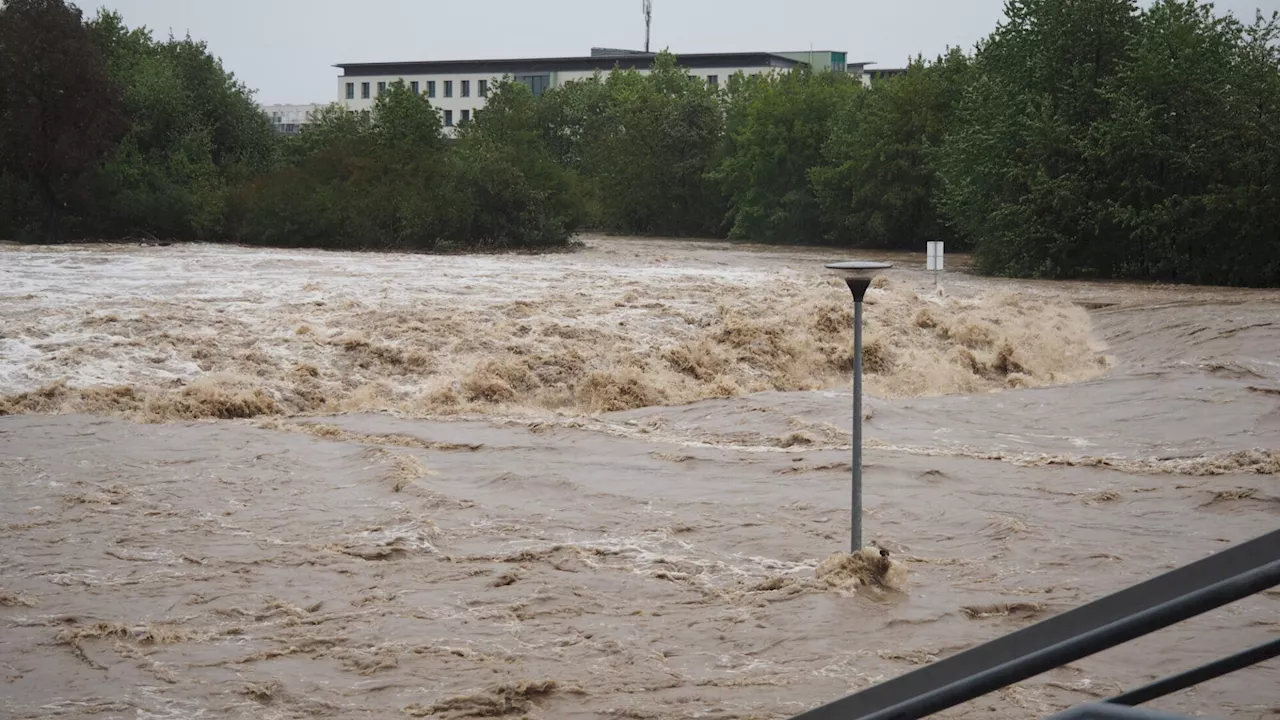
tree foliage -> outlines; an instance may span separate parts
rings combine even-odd
[[[613,71],[604,82],[608,98],[600,124],[591,124],[596,131],[590,134],[583,169],[595,190],[601,224],[618,232],[673,235],[713,235],[719,232],[723,216],[721,196],[706,174],[716,166],[718,141],[723,129],[723,117],[715,90],[677,66],[676,57],[664,52],[656,58],[651,74],[643,75],[633,70]]]
[[[828,72],[814,73],[804,66],[788,73],[766,75],[733,88],[734,99],[741,103],[731,138],[732,149],[714,174],[729,197],[730,236],[737,238],[786,243],[820,241],[825,234],[819,204],[808,177],[809,170],[822,162],[822,149],[831,137],[833,121],[840,109],[854,102],[860,86],[852,76]]]
[[[884,80],[870,91],[860,93],[841,108],[823,150],[821,160],[809,173],[830,239],[843,245],[914,250],[927,241],[943,240],[962,250],[965,244],[945,220],[936,201],[940,183],[929,155],[944,141],[954,122],[955,111],[969,80],[969,58],[954,49],[930,64],[918,58],[910,64],[905,75]]]
[[[975,80],[961,103],[958,124],[939,157],[938,168],[944,182],[943,208],[962,235],[973,241],[980,266],[991,271],[1058,275],[1066,271],[1091,272],[1089,248],[1097,248],[1109,231],[1089,207],[1103,194],[1084,159],[1089,128],[1106,114],[1105,83],[1124,60],[1127,43],[1138,22],[1135,0],[1081,0],[1067,4],[1053,0],[1008,0],[1005,19],[976,54]]]
[[[508,81],[493,84],[485,107],[460,129],[457,149],[453,156],[454,173],[464,198],[463,226],[455,233],[455,242],[479,239],[487,247],[542,247],[563,245],[582,221],[584,212],[580,189],[572,172],[556,162],[541,136],[533,94],[524,84]]]
[[[373,248],[416,251],[564,246],[581,218],[570,172],[555,163],[538,137],[531,95],[525,86],[508,82],[493,85],[487,107],[460,128],[456,142],[445,141],[439,112],[424,95],[412,92],[403,82],[394,82],[380,95],[368,117],[332,105],[288,144],[284,166],[251,182],[241,194],[242,219],[237,236],[250,243],[350,249]]]
[[[254,179],[240,192],[236,236],[243,241],[258,244],[346,249],[379,248],[398,250],[436,250],[451,224],[447,216],[452,210],[440,114],[423,96],[412,92],[400,81],[380,95],[368,117],[332,105],[297,137],[290,140],[284,154],[289,160],[278,169]]]
[[[80,209],[87,200],[89,178],[100,160],[109,152],[125,128],[118,89],[108,77],[101,53],[90,40],[79,10],[58,0],[8,0],[0,9],[0,169],[0,191],[5,193],[3,220],[19,235],[54,240],[61,238],[63,217]]]
[[[1115,230],[1112,238],[1095,252],[1100,275],[1156,278],[1183,282],[1257,285],[1280,284],[1280,104],[1280,27],[1260,17],[1248,27],[1235,19],[1214,17],[1209,7],[1185,0],[1159,0],[1143,16],[1142,26],[1131,41],[1129,55],[1105,87],[1110,116],[1098,122],[1089,134],[1089,162],[1107,190],[1096,211]]]
[[[252,99],[252,93],[227,72],[202,43],[186,38],[157,42],[145,28],[128,29],[118,14],[104,10],[87,26],[93,40],[105,55],[110,74],[122,91],[131,129],[96,173],[96,224],[111,236],[141,234],[175,238],[214,239],[224,235],[227,199],[237,185],[270,168],[275,150],[275,131]]]
[[[992,273],[1057,277],[1135,277],[1251,285],[1280,283],[1280,220],[1276,210],[1276,109],[1280,99],[1275,19],[1246,26],[1231,17],[1215,18],[1208,6],[1189,0],[1159,0],[1142,12],[1129,0],[1010,0],[1006,20],[976,54],[974,80],[962,101],[958,123],[937,158],[943,182],[942,209],[975,247],[979,268]]]

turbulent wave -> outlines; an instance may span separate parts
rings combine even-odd
[[[839,282],[794,272],[763,270],[715,277],[695,268],[648,273],[556,257],[558,272],[526,279],[518,300],[440,292],[439,282],[417,297],[391,298],[384,285],[394,279],[370,272],[286,287],[234,266],[226,251],[193,249],[197,259],[218,270],[221,296],[194,278],[186,291],[164,292],[172,277],[152,267],[102,309],[66,303],[36,292],[15,297],[0,317],[6,359],[0,363],[0,414],[86,412],[153,421],[374,410],[425,416],[480,412],[587,414],[734,396],[765,390],[811,390],[843,385],[851,362],[851,303]],[[1073,382],[1101,374],[1109,363],[1092,336],[1086,311],[1063,301],[985,292],[963,297],[930,297],[890,282],[880,282],[867,295],[865,354],[868,392],[884,396],[924,396]],[[279,252],[269,258],[305,276],[312,254]],[[461,288],[470,288],[467,273],[483,283],[493,269],[459,266],[453,276]]]

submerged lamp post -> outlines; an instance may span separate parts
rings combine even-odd
[[[825,268],[838,272],[842,276],[853,296],[855,310],[853,331],[854,339],[852,442],[852,480],[851,553],[857,553],[862,547],[862,313],[863,298],[876,272],[893,267],[891,263],[859,261],[828,263]]]

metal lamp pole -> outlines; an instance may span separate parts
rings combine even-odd
[[[855,310],[853,331],[854,345],[852,428],[852,464],[850,553],[857,553],[862,547],[862,349],[862,324],[863,300],[876,271],[891,268],[891,263],[854,261],[826,264],[826,268],[840,272],[853,296]]]

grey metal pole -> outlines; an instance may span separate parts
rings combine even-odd
[[[852,466],[850,552],[857,553],[862,547],[862,391],[863,355],[862,338],[863,300],[876,271],[892,268],[892,263],[864,261],[833,262],[825,265],[826,269],[840,271],[854,299],[854,348],[851,432]]]
[[[872,280],[868,277],[846,277],[845,281],[850,290],[854,300],[854,324],[853,331],[854,339],[852,445],[852,467],[850,553],[857,553],[862,547],[862,413],[862,389],[863,359],[862,338],[863,300]]]
[[[854,335],[853,404],[852,431],[852,489],[851,512],[851,553],[857,553],[862,547],[862,374],[863,361],[862,340],[862,317],[863,305],[861,296],[855,292]]]

